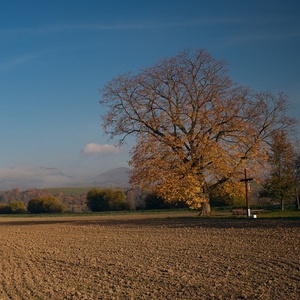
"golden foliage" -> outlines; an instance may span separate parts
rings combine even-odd
[[[252,175],[265,167],[267,142],[271,134],[282,127],[287,128],[295,122],[285,116],[286,104],[285,96],[281,94],[275,96],[269,93],[254,94],[248,89],[233,83],[227,74],[224,62],[213,59],[205,50],[198,50],[194,52],[186,51],[172,58],[164,60],[153,67],[145,69],[137,75],[125,74],[113,80],[104,87],[101,103],[109,107],[103,123],[106,133],[114,137],[119,135],[121,144],[128,135],[135,135],[138,141],[132,151],[131,165],[133,169],[132,183],[148,189],[155,189],[159,195],[170,201],[183,200],[194,206],[199,206],[201,202],[208,201],[209,191],[223,184],[225,189],[230,190],[230,180],[237,181],[245,167],[251,168]]]

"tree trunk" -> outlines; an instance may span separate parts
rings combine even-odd
[[[281,210],[284,211],[284,199],[282,197],[281,202]]]
[[[199,215],[204,216],[210,215],[211,211],[210,203],[206,201],[207,202],[204,202],[202,203],[201,214]]]
[[[297,208],[299,211],[300,207],[300,198],[297,194],[296,198],[296,202]]]
[[[201,216],[205,216],[210,215],[211,211],[210,202],[208,198],[206,201],[202,203],[201,210],[200,216],[201,214]]]

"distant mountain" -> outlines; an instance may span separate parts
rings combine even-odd
[[[41,167],[28,168],[26,167],[14,167],[10,168],[0,168],[0,190],[7,190],[17,188],[24,190],[31,188],[37,188],[70,187],[90,187],[94,186],[101,187],[122,187],[126,188],[129,187],[129,168],[123,167],[116,168],[106,172],[102,173],[95,177],[89,179],[85,178],[79,178],[68,176],[63,173],[57,168]]]
[[[0,169],[0,189],[12,189],[17,187],[21,189],[36,188],[44,188],[56,186],[63,186],[70,185],[74,179],[71,177],[67,176],[57,169],[56,168],[40,167],[31,168],[21,167],[12,167],[14,168]]]
[[[118,167],[120,168],[115,168],[113,169],[100,174],[94,178],[90,184],[94,186],[107,187],[128,187],[130,186],[129,181],[129,175],[130,169],[125,167]]]

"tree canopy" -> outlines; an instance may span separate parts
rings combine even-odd
[[[283,92],[276,95],[269,92],[257,93],[232,81],[228,74],[224,60],[215,60],[206,50],[185,51],[171,58],[165,59],[152,67],[148,67],[137,74],[127,73],[114,78],[103,87],[100,103],[108,108],[102,120],[105,132],[113,138],[118,137],[120,145],[130,136],[134,136],[137,141],[131,152],[132,157],[130,163],[133,169],[132,183],[146,189],[152,189],[160,196],[171,201],[184,200],[191,206],[198,207],[209,202],[210,192],[221,185],[230,194],[241,194],[244,188],[239,182],[242,170],[248,166],[253,174],[267,159],[266,150],[270,136],[278,130],[289,128],[296,121],[286,116],[288,103]]]
[[[64,211],[65,207],[61,201],[56,197],[52,196],[47,196],[45,197],[38,197],[31,199],[28,203],[27,208],[28,212],[33,213],[60,213]]]
[[[94,212],[105,211],[113,211],[124,210],[129,209],[129,205],[126,202],[126,196],[123,190],[106,189],[92,188],[88,193],[86,197],[86,202],[89,209]]]
[[[284,210],[284,205],[286,201],[290,200],[295,198],[295,187],[296,189],[295,171],[297,171],[295,164],[296,162],[296,155],[292,145],[284,131],[279,131],[273,134],[270,146],[268,162],[270,167],[269,173],[266,182],[263,186],[263,190],[261,191],[261,195],[269,197],[276,201],[279,201],[281,204],[281,209]]]

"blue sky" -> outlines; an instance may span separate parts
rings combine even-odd
[[[300,114],[300,2],[296,0],[254,0],[250,1],[236,0],[209,0],[171,0],[149,1],[99,0],[5,1],[1,0],[0,25],[0,180],[14,169],[16,174],[29,168],[42,167],[57,168],[67,175],[92,177],[112,168],[127,166],[129,145],[116,152],[112,142],[103,134],[100,117],[102,109],[99,103],[100,97],[99,88],[118,74],[130,71],[137,72],[146,66],[150,66],[163,58],[172,56],[187,48],[205,48],[216,58],[226,59],[233,80],[259,91],[267,90],[273,92],[284,91],[293,105],[290,114],[298,118]]]

